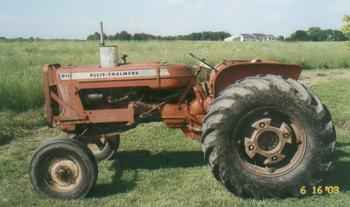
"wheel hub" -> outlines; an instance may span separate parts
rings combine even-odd
[[[244,141],[245,143],[245,151],[249,158],[252,159],[258,154],[265,157],[264,165],[270,165],[282,161],[286,157],[282,153],[287,143],[292,144],[292,131],[290,127],[284,121],[279,128],[271,125],[272,120],[269,118],[265,118],[257,121],[252,124],[254,130],[250,137],[245,137]]]
[[[78,184],[81,177],[80,168],[78,165],[71,160],[56,160],[58,161],[54,161],[49,169],[49,175],[52,181],[53,187],[60,191],[68,191],[76,187]]]
[[[257,143],[260,149],[264,150],[265,151],[271,151],[276,148],[279,143],[279,136],[273,131],[267,130],[263,131],[262,129],[262,132],[258,138],[257,139]]]

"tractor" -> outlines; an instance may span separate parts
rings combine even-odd
[[[95,185],[98,173],[98,162],[112,157],[117,150],[120,142],[120,134],[142,123],[163,121],[167,127],[181,129],[185,136],[200,142],[205,160],[216,180],[234,195],[251,198],[264,198],[300,196],[300,188],[315,186],[322,182],[333,167],[336,135],[330,112],[315,94],[298,80],[302,70],[299,65],[283,64],[275,61],[251,60],[226,60],[215,66],[191,53],[191,56],[201,63],[195,66],[157,62],[138,64],[128,63],[125,55],[119,60],[117,47],[105,45],[103,39],[100,50],[101,62],[96,66],[63,66],[57,63],[43,66],[43,86],[46,118],[49,126],[58,128],[68,135],[63,139],[51,139],[45,142],[34,152],[30,165],[30,178],[34,191],[49,197],[61,199],[75,199],[85,197]],[[202,70],[208,72],[205,80],[199,81],[198,77]]]

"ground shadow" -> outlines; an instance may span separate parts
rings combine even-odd
[[[350,142],[345,142],[347,143],[341,142],[343,143],[337,143],[336,146],[338,148],[349,147],[350,146]],[[349,136],[349,138],[350,138],[350,137]]]
[[[340,161],[336,162],[335,168],[330,176],[326,181],[324,185],[327,186],[339,186],[341,192],[349,192],[350,190],[350,178],[349,174],[350,170],[350,162],[348,161]]]
[[[89,197],[95,198],[104,197],[120,193],[124,193],[129,191],[133,189],[136,185],[135,180],[136,182],[137,176],[137,170],[133,171],[134,174],[133,174],[131,179],[127,180],[122,178],[124,170],[120,165],[119,161],[117,160],[111,160],[111,164],[109,168],[112,172],[113,170],[114,174],[112,178],[112,182],[108,183],[96,184],[96,185],[93,189],[93,190],[89,195]]]
[[[335,156],[336,156],[336,161],[334,169],[331,171],[331,175],[330,176],[326,181],[324,185],[337,186],[341,187],[340,188],[341,192],[346,192],[350,191],[350,178],[349,174],[350,170],[350,161],[348,161],[341,158],[350,157],[350,153],[343,150],[345,147],[349,147],[350,143],[337,143]]]
[[[93,190],[90,194],[89,197],[95,198],[100,197],[104,197],[115,194],[119,193],[123,193],[127,192],[131,190],[136,186],[137,174],[138,173],[137,169],[147,169],[152,170],[156,169],[173,168],[181,168],[201,166],[205,165],[202,152],[198,151],[174,151],[176,152],[165,151],[157,153],[152,153],[146,150],[138,150],[134,151],[123,151],[119,152],[113,157],[111,161],[110,170],[115,172],[112,178],[112,183],[96,184]],[[123,179],[123,172],[126,170],[131,170],[132,174],[131,179],[129,174],[127,179]]]
[[[201,166],[205,164],[203,159],[203,155],[201,151],[164,151],[157,153],[153,153],[153,155],[150,151],[144,150],[140,150],[136,151],[124,151],[117,154],[115,158],[119,160],[123,169],[150,169],[150,170],[154,169],[169,168],[176,168],[181,167],[181,168]]]
[[[14,140],[14,136],[1,136],[0,134],[0,146],[9,144],[10,143]]]

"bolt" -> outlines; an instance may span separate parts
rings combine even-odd
[[[260,128],[264,128],[265,126],[265,122],[264,124],[263,122],[259,124]]]
[[[288,138],[289,136],[289,134],[288,133],[284,133],[283,136],[284,138]]]
[[[254,145],[251,145],[247,148],[251,151],[255,149]]]

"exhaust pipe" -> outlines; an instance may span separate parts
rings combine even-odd
[[[103,68],[109,68],[114,67],[119,65],[119,59],[118,46],[106,46],[104,40],[103,22],[100,22],[100,63],[100,67]]]

